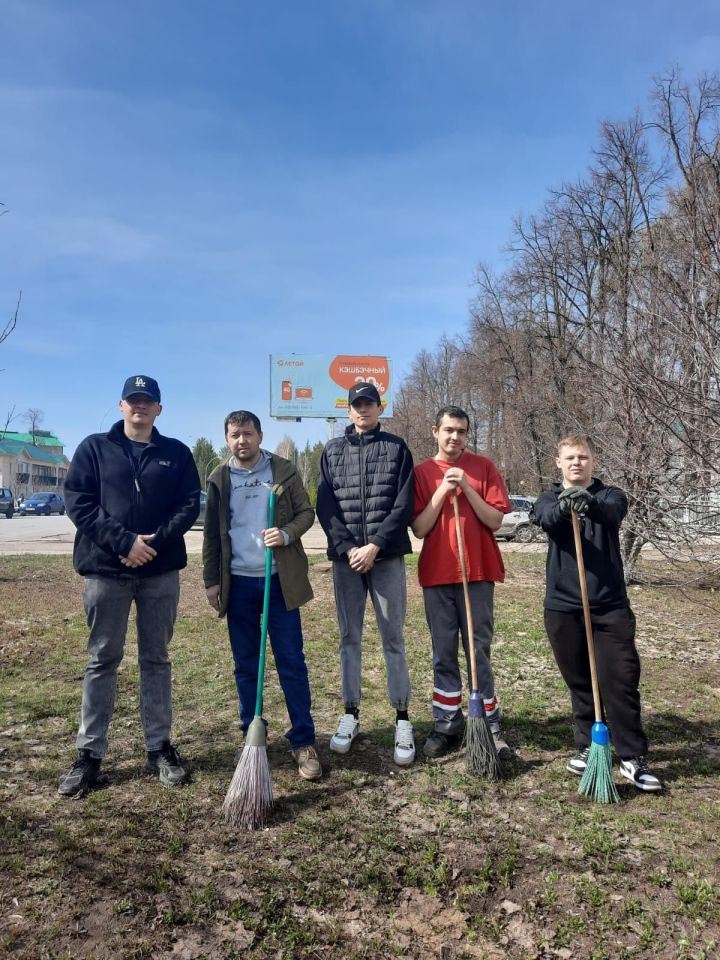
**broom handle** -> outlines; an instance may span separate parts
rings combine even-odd
[[[264,589],[259,658],[255,716],[262,717],[263,703],[263,695],[265,664],[268,627],[271,581],[273,556],[271,547],[266,547]],[[268,507],[268,528],[274,526],[276,498],[275,492],[271,490]]]
[[[575,511],[571,511],[571,516],[582,601],[585,630],[589,657],[595,716],[595,722],[602,723],[602,712],[597,674],[593,634],[588,595],[579,517]]]
[[[452,496],[457,540],[459,553],[468,633],[468,649],[470,661],[472,692],[477,691],[478,686],[476,656],[474,646],[474,627],[469,592],[465,555],[464,541],[462,532],[458,500],[460,493],[457,489]]]

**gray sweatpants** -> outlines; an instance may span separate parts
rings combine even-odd
[[[369,574],[360,574],[352,570],[346,561],[333,561],[333,579],[340,634],[340,653],[343,695],[345,706],[359,708],[361,696],[361,643],[367,595],[370,594],[382,643],[386,669],[388,694],[392,706],[397,710],[406,710],[410,697],[410,680],[406,661],[403,629],[407,604],[407,593],[404,558],[398,557],[376,562]]]
[[[432,641],[434,683],[433,690],[433,716],[435,720],[435,730],[452,736],[462,732],[464,721],[461,707],[462,699],[462,681],[458,655],[458,633],[461,635],[467,669],[468,689],[471,685],[467,623],[463,587],[461,583],[422,588],[426,615]],[[494,583],[489,581],[478,581],[468,584],[474,631],[474,644],[478,677],[478,690],[484,701],[485,716],[492,726],[499,725],[500,713],[495,696],[494,681],[490,657],[490,652],[493,629],[493,609]]]

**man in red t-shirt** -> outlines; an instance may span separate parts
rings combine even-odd
[[[502,737],[490,655],[493,626],[493,605],[494,583],[504,581],[504,567],[494,534],[511,508],[504,483],[496,467],[488,458],[465,452],[470,418],[458,406],[445,406],[438,413],[432,431],[438,445],[437,457],[415,467],[415,507],[412,528],[416,536],[424,539],[418,570],[423,593],[426,616],[432,639],[434,680],[433,697],[434,729],[424,745],[425,756],[440,757],[461,742],[465,721],[461,710],[462,682],[458,658],[458,632],[462,637],[469,677],[468,642],[462,577],[452,498],[458,496],[474,634],[479,690],[499,755],[509,758],[512,752]]]

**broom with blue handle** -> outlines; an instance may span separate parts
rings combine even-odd
[[[608,727],[603,723],[601,702],[596,663],[593,634],[588,595],[579,517],[575,510],[571,510],[571,517],[575,546],[583,610],[584,622],[591,675],[595,720],[591,733],[591,743],[587,759],[587,764],[578,788],[578,794],[589,797],[599,803],[619,803],[619,797],[612,777],[612,756]]]
[[[246,741],[223,805],[224,818],[230,825],[250,830],[260,829],[265,826],[273,806],[273,791],[267,749],[266,724],[262,717],[263,707],[263,695],[273,554],[271,547],[266,547],[264,588],[255,713],[247,731]],[[268,528],[273,528],[277,493],[271,490],[268,507]]]

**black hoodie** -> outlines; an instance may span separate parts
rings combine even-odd
[[[627,510],[627,497],[620,488],[605,485],[594,477],[587,491],[595,497],[587,514],[580,518],[582,542],[590,609],[599,612],[629,606],[619,542],[619,529]],[[582,603],[571,518],[560,511],[558,498],[563,488],[562,483],[554,483],[549,491],[543,494],[534,502],[530,518],[547,533],[549,540],[546,568],[546,586],[545,605],[547,609],[567,612],[582,609]]]
[[[64,494],[68,515],[77,528],[73,556],[75,570],[83,576],[154,576],[186,567],[187,559],[183,536],[199,515],[200,480],[191,452],[180,440],[161,436],[154,427],[150,440],[135,464],[122,420],[114,424],[108,433],[93,434],[82,441],[75,452],[65,483]],[[119,556],[127,556],[138,534],[156,534],[150,545],[158,555],[146,565],[131,569],[121,564]]]

